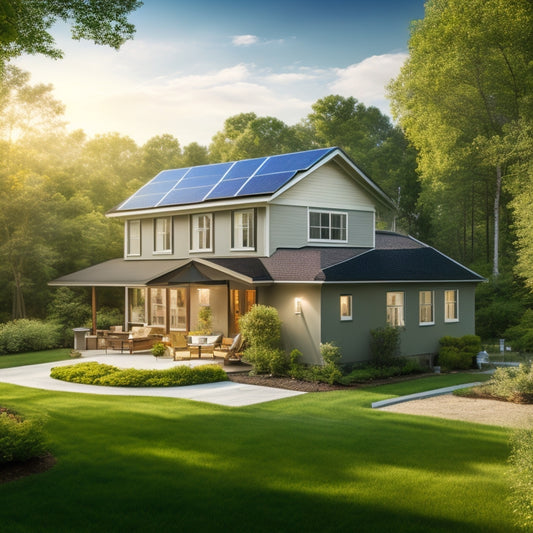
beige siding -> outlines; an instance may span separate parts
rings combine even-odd
[[[276,198],[272,203],[305,206],[315,206],[319,202],[321,208],[348,209],[365,209],[374,210],[374,202],[371,196],[358,184],[344,172],[335,163],[327,163],[307,176]]]

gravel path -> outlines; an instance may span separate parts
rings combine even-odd
[[[461,397],[450,394],[401,403],[385,407],[379,410],[400,413],[430,416],[513,428],[522,428],[533,427],[533,405],[518,404],[488,399],[480,399]]]

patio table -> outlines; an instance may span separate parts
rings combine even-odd
[[[198,356],[201,360],[202,354],[202,347],[207,348],[214,348],[214,344],[206,343],[188,343],[188,347],[191,348],[198,348]],[[214,354],[213,357],[214,359]]]

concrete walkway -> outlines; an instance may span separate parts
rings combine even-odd
[[[54,367],[92,361],[108,364],[122,368],[159,369],[170,368],[177,365],[195,366],[215,363],[209,359],[198,359],[187,361],[173,361],[172,359],[156,358],[152,355],[140,354],[106,354],[101,351],[95,350],[83,352],[82,358],[42,364],[0,369],[0,382],[47,390],[105,395],[168,397],[201,401],[220,405],[236,407],[256,404],[294,396],[305,393],[295,391],[235,383],[230,381],[179,387],[145,387],[141,388],[111,387],[71,383],[50,378],[50,370]]]
[[[372,403],[372,407],[377,409],[388,406],[400,403],[442,395],[449,394],[456,390],[476,386],[481,384],[481,382],[473,382],[475,383],[464,384],[437,389],[403,396],[387,399]]]

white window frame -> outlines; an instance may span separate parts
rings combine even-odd
[[[191,239],[190,252],[213,252],[214,231],[213,218],[213,213],[202,213],[200,214],[191,215]],[[205,225],[205,221],[209,221],[208,227]]]
[[[344,294],[339,296],[339,300],[340,320],[343,321],[351,321],[353,318],[353,310],[352,301],[353,303],[352,295]]]
[[[319,209],[308,208],[308,242],[323,242],[348,243],[348,213],[346,212],[325,210]],[[313,214],[319,214],[322,219],[322,215],[327,215],[328,220],[326,225],[322,225],[322,220],[320,226],[311,226],[311,218]],[[327,229],[328,237],[321,237],[319,238],[310,236],[312,228],[320,228],[320,231]],[[340,216],[344,223],[344,227],[333,227],[332,216]],[[336,229],[344,231],[344,238],[336,239],[332,237],[332,232]]]
[[[419,324],[424,326],[429,325],[434,325],[434,291],[430,290],[420,290],[419,293]],[[426,312],[429,308],[430,314],[430,320],[424,320],[426,317]],[[429,294],[429,302],[425,300],[425,296]]]
[[[232,216],[232,241],[231,250],[236,251],[252,251],[256,249],[255,242],[255,209],[247,209],[243,210],[233,211]],[[246,214],[247,223],[242,222]],[[244,236],[247,235],[247,240]]]
[[[168,217],[159,217],[154,219],[153,226],[154,231],[153,232],[154,239],[153,254],[172,254],[172,217]]]
[[[402,291],[388,291],[386,294],[386,301],[387,323],[394,327],[405,327],[405,293]],[[401,303],[397,303],[394,301],[390,302],[391,297],[399,296],[401,294]]]
[[[458,289],[449,289],[444,291],[444,321],[447,323],[455,322],[459,322],[459,293]],[[454,298],[452,301],[448,301],[448,294],[453,292]],[[449,310],[453,308],[449,307],[453,305],[454,316],[450,318]]]
[[[126,255],[132,257],[136,257],[141,256],[142,252],[141,241],[141,219],[136,219],[134,220],[128,220],[126,224]],[[133,242],[137,243],[138,248],[138,252],[136,251],[132,252],[132,244]],[[131,231],[134,224],[138,228],[136,232]],[[136,233],[137,234],[135,240],[136,241],[132,240],[132,236]]]

